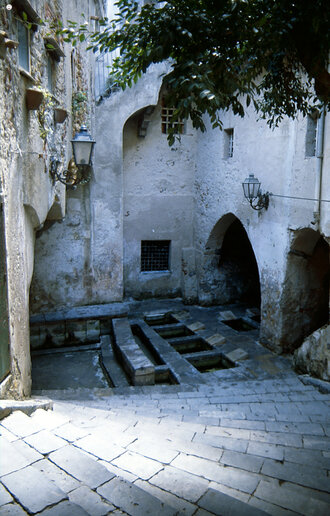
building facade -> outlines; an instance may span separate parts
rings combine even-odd
[[[96,103],[90,101],[94,86],[94,64],[88,53],[64,47],[66,57],[59,63],[62,88],[59,99],[66,107],[72,100],[78,115],[81,107],[89,122],[96,142],[92,180],[71,190],[53,183],[45,168],[44,141],[38,133],[38,117],[24,108],[25,78],[14,67],[17,84],[20,88],[21,115],[14,110],[15,96],[10,102],[1,94],[7,121],[14,112],[15,120],[2,133],[6,138],[8,149],[2,157],[3,210],[5,214],[6,260],[8,297],[0,302],[9,308],[9,327],[2,330],[9,332],[11,349],[19,348],[26,373],[19,367],[20,387],[13,388],[20,396],[29,394],[28,314],[52,311],[75,306],[116,302],[127,298],[142,299],[148,297],[182,297],[185,302],[205,305],[241,302],[260,309],[260,340],[276,352],[288,352],[297,348],[310,333],[327,326],[329,306],[330,168],[330,121],[322,112],[294,120],[285,119],[275,131],[257,119],[251,108],[243,120],[228,113],[222,113],[223,131],[212,129],[206,118],[207,132],[194,131],[189,120],[180,122],[177,129],[178,137],[171,148],[167,142],[167,131],[171,121],[171,111],[163,103],[163,79],[168,70],[168,64],[152,65],[136,85],[123,91],[111,87],[106,80],[106,67],[111,61],[111,56],[98,56],[96,66]],[[251,172],[261,181],[263,190],[271,193],[268,209],[254,211],[243,196],[242,183]],[[56,126],[56,137],[62,140],[63,161],[69,160],[68,143],[75,123],[73,113],[66,125]],[[3,84],[5,90],[7,60],[16,60],[14,49],[8,51],[9,56],[1,59]],[[9,158],[19,139],[21,152]],[[36,152],[22,160],[22,152],[31,149]],[[97,3],[86,1],[86,6],[96,12]],[[11,364],[15,364],[19,352],[12,351]],[[15,378],[15,365],[11,365],[11,377]],[[63,5],[63,20],[67,14]]]
[[[93,67],[93,57],[85,52],[85,47],[82,43],[73,49],[56,36],[55,29],[56,24],[69,18],[80,22],[82,10],[94,29],[96,21],[90,18],[103,15],[103,3],[99,1],[74,1],[14,0],[10,2],[1,0],[0,5],[0,171],[1,291],[1,363],[0,375],[1,396],[23,397],[29,396],[31,389],[31,365],[29,339],[29,292],[34,267],[35,236],[41,228],[50,226],[65,217],[66,187],[52,178],[52,160],[59,161],[61,169],[65,168],[71,156],[70,140],[83,121],[92,129],[94,107],[93,76],[89,72]]]

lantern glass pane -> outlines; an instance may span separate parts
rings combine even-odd
[[[75,141],[77,142],[73,142],[73,146],[75,161],[76,165],[85,164],[89,164],[91,155],[91,151],[93,146],[93,142],[89,141]]]

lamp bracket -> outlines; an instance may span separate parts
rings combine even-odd
[[[63,170],[59,173],[59,167],[61,163],[55,156],[52,156],[50,160],[50,174],[52,178],[54,185],[58,181],[67,186],[73,188],[81,184],[86,184],[90,181],[92,174],[92,165],[86,164],[77,166],[74,161],[73,158],[69,161],[68,168]]]
[[[263,209],[267,210],[269,205],[269,199],[270,193],[268,192],[263,193],[259,192],[256,199],[249,199],[250,205],[254,210],[259,211],[259,210]],[[256,201],[254,205],[253,202]]]

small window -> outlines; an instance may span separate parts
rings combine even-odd
[[[317,130],[317,126],[318,112],[316,111],[309,115],[308,114],[307,121],[307,125],[305,145],[305,156],[308,157],[314,157],[316,154],[316,146]]]
[[[19,62],[19,66],[23,69],[28,72],[30,71],[30,32],[28,28],[22,23],[18,20],[18,39],[19,45],[18,50]]]
[[[162,240],[157,241],[141,241],[141,272],[156,271],[169,271],[169,259],[170,241]]]
[[[233,156],[234,132],[234,128],[229,128],[231,129],[225,129],[224,132],[224,157],[225,159],[232,158]]]
[[[175,107],[168,107],[164,104],[164,100],[163,103],[161,112],[162,126],[162,134],[168,134],[170,129],[173,129],[174,134],[184,134],[185,125],[184,120],[180,119],[173,121],[173,115],[175,111]]]

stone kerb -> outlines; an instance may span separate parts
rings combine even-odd
[[[132,381],[133,385],[151,385],[155,384],[155,367],[145,355],[134,339],[128,319],[124,318],[124,319],[113,319],[114,341],[114,347],[122,362],[124,368]]]

